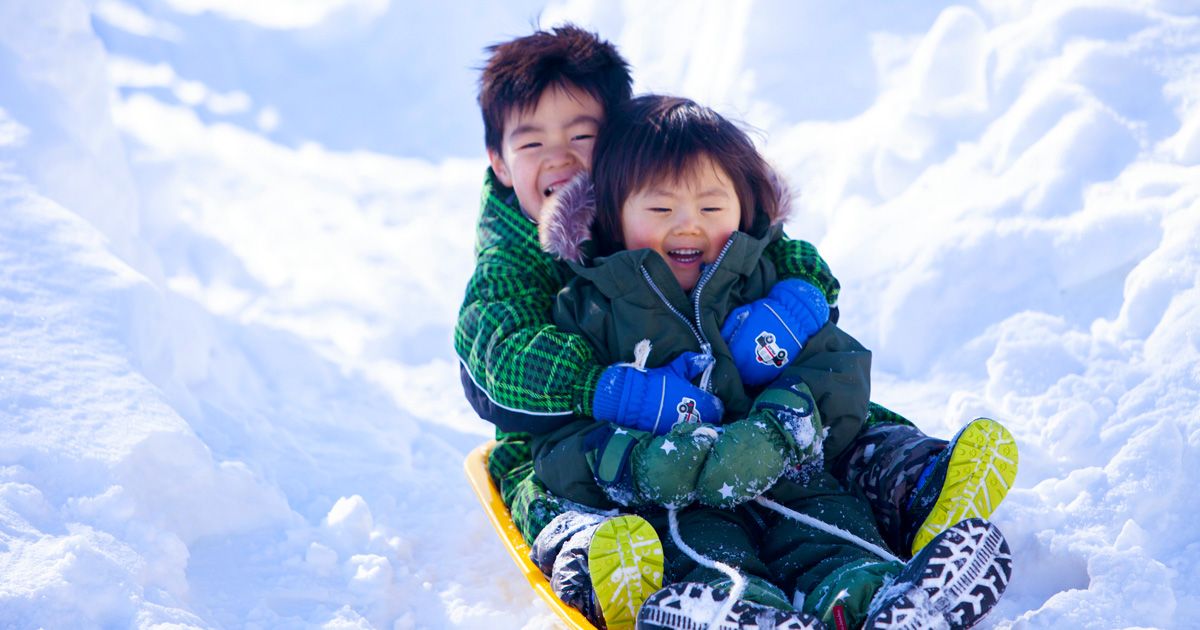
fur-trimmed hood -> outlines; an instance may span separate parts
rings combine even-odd
[[[589,257],[585,244],[592,239],[592,229],[596,217],[595,190],[589,173],[581,172],[562,188],[550,202],[543,207],[538,231],[542,248],[549,253],[568,262],[582,263]],[[773,216],[767,216],[769,226],[779,225],[785,222],[792,210],[792,195],[789,187],[776,170],[771,169],[770,174],[773,188],[777,197],[776,211]],[[752,236],[763,237],[764,233]]]

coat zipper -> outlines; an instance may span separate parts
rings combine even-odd
[[[711,354],[711,345],[707,343],[706,339],[689,318],[677,309],[665,296],[661,290],[653,280],[643,265],[640,269],[643,277],[652,290],[660,299],[667,308],[672,313],[685,324],[692,333],[700,345],[705,354]]]
[[[712,357],[712,346],[703,332],[700,314],[700,297],[704,287],[729,250],[735,235],[731,235],[713,263],[706,268],[693,290],[691,298],[694,309],[694,320],[690,319],[673,306],[653,280],[644,265],[640,267],[643,277],[652,290],[674,315],[686,324],[697,340],[704,356]],[[700,388],[705,391],[711,392],[711,376],[713,365],[709,365],[701,377]]]

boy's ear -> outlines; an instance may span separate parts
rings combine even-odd
[[[500,153],[488,148],[488,156],[493,170],[497,177],[504,186],[511,188],[513,184],[511,176],[503,159]]]

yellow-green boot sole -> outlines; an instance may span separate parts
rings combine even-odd
[[[608,630],[634,628],[638,612],[645,600],[662,587],[664,559],[661,542],[653,527],[642,517],[627,515],[606,520],[593,534],[588,554],[589,569],[593,586]]]
[[[988,519],[1008,493],[1016,476],[1018,467],[1018,447],[1010,432],[997,421],[985,418],[980,418],[968,423],[948,445],[949,455],[936,501],[914,536],[911,550],[914,556],[936,536],[962,520],[975,517]],[[930,483],[936,484],[943,475],[938,470]]]

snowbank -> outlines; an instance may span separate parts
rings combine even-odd
[[[470,264],[482,154],[378,152],[399,127],[443,138],[446,148],[478,145],[469,62],[484,45],[525,31],[526,14],[415,11],[386,1],[328,0],[283,13],[280,3],[17,1],[0,6],[0,620],[15,627],[116,627],[541,628],[555,623],[501,552],[459,470],[464,453],[490,434],[461,398],[449,336]],[[876,352],[875,397],[944,437],[976,415],[1003,419],[1020,442],[1022,460],[1016,486],[995,516],[1017,554],[1013,586],[987,623],[999,627],[1185,627],[1200,615],[1200,531],[1189,513],[1200,497],[1200,285],[1200,17],[1189,3],[1029,2],[992,0],[970,5],[808,7],[777,2],[685,12],[562,2],[544,10],[544,25],[569,17],[598,27],[630,56],[642,88],[695,95],[762,129],[763,150],[786,171],[802,196],[790,233],[816,242],[843,284],[843,324]],[[402,91],[355,96],[346,86],[385,85],[409,57],[382,43],[417,30],[425,46],[445,42],[446,58],[423,60]],[[329,102],[295,103],[288,84],[329,85]]]

